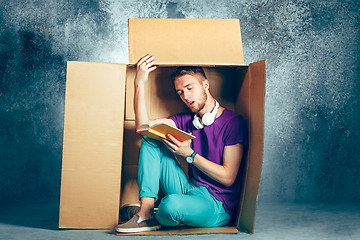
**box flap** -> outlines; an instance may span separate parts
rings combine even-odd
[[[159,64],[190,65],[202,64],[213,65],[240,65],[244,64],[242,44],[239,19],[129,19],[129,60],[130,64],[134,64],[143,56],[149,53],[155,56]]]
[[[248,120],[249,136],[249,144],[245,174],[243,179],[242,196],[241,196],[238,216],[236,222],[236,226],[240,229],[250,233],[254,233],[255,215],[260,184],[263,155],[264,133],[264,113],[265,95],[266,61],[261,61],[250,64],[242,85],[236,108],[236,112],[242,115]]]
[[[125,96],[125,81],[126,65],[101,63],[68,62],[67,69],[63,149],[59,226],[61,228],[113,228],[118,224],[120,193],[120,181],[122,162],[123,131]]]

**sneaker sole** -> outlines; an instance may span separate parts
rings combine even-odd
[[[161,228],[161,226],[154,226],[152,227],[145,227],[137,228],[121,229],[116,229],[114,230],[118,233],[135,233],[147,231],[153,231],[157,230]]]

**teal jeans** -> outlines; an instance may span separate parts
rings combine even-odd
[[[197,186],[189,182],[186,176],[174,154],[165,146],[161,142],[144,137],[146,141],[142,141],[140,152],[138,173],[139,191],[139,198],[146,197],[154,198],[156,202],[158,197],[159,187],[161,186],[166,196],[161,201],[155,216],[161,225],[168,226],[176,226],[181,222],[187,225],[197,227],[217,227],[226,225],[230,219],[221,202],[211,195],[205,187],[201,186]]]

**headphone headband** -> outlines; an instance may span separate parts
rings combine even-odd
[[[215,120],[215,118],[220,106],[216,99],[215,102],[215,106],[211,113],[205,113],[201,120],[197,115],[197,114],[194,115],[193,124],[196,127],[194,128],[201,129],[205,127],[203,126],[208,126],[212,124]]]

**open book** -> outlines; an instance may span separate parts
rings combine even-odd
[[[147,124],[140,125],[139,130],[138,128],[137,133],[140,133],[141,135],[149,137],[154,139],[159,140],[162,138],[170,140],[170,139],[166,137],[166,134],[170,134],[176,138],[178,140],[182,142],[183,141],[196,138],[196,137],[179,129],[175,127],[173,127],[165,123],[157,123],[159,124],[155,124],[151,127]]]

